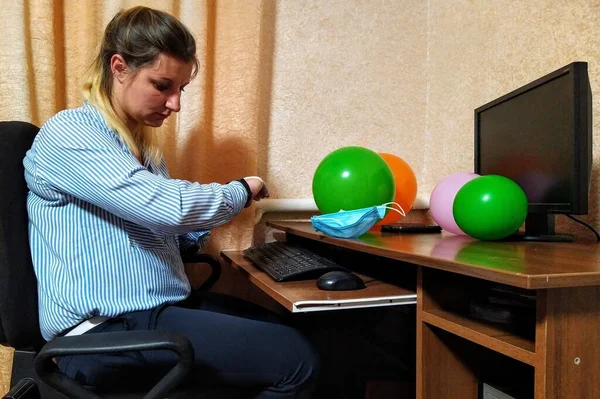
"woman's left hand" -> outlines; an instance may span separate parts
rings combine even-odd
[[[244,178],[248,184],[251,190],[252,194],[252,200],[258,201],[263,198],[269,198],[269,192],[268,188],[266,184],[262,178],[255,176],[250,176]]]

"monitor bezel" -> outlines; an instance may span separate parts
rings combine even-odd
[[[573,96],[574,117],[573,122],[573,164],[570,173],[573,188],[570,192],[570,204],[528,204],[528,213],[568,214],[583,215],[588,213],[588,202],[592,157],[592,99],[587,67],[587,62],[573,62],[485,104],[475,109],[474,114],[474,172],[480,174],[480,157],[479,138],[481,134],[479,124],[481,113],[489,109],[505,102],[565,75],[569,75]]]

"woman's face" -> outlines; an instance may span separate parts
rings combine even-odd
[[[167,54],[160,54],[154,64],[138,69],[133,73],[129,73],[126,64],[120,65],[119,60],[124,63],[120,55],[115,55],[111,61],[114,79],[113,92],[113,105],[119,115],[133,132],[143,126],[160,127],[165,119],[173,112],[178,112],[181,107],[180,100],[183,89],[189,83],[193,69],[193,62],[186,63]]]

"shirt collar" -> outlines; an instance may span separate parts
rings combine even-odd
[[[99,109],[91,103],[89,101],[85,100],[82,107],[94,120],[103,126],[106,130],[112,134],[122,148],[129,153],[133,155],[129,149],[119,135],[114,129],[110,128],[105,118]]]
[[[104,117],[98,108],[89,102],[89,101],[85,100],[83,104],[83,106],[84,110],[90,114],[96,121],[100,122],[105,125],[108,129],[108,125]]]

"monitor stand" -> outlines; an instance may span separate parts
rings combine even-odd
[[[507,241],[526,241],[549,242],[572,242],[575,240],[572,235],[555,233],[555,214],[528,214],[525,223],[525,232],[520,232],[503,239]]]

